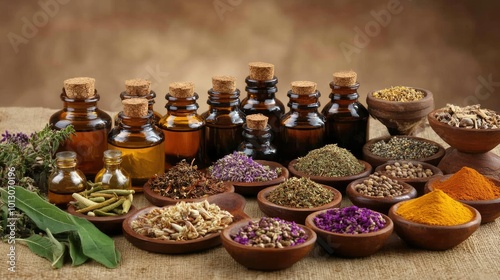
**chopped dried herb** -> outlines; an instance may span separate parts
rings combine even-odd
[[[431,156],[437,153],[440,148],[436,145],[429,142],[411,138],[403,137],[392,137],[387,142],[383,140],[379,141],[375,143],[369,148],[372,153],[380,157],[389,159],[402,160],[412,160],[423,159]]]
[[[276,179],[279,175],[279,169],[272,169],[268,166],[263,165],[255,161],[242,152],[233,152],[216,161],[215,164],[209,167],[209,173],[212,178],[224,181],[243,182],[261,182]]]
[[[402,86],[396,86],[377,91],[373,93],[373,97],[381,99],[390,101],[403,102],[407,102],[416,101],[424,98],[425,97],[424,93],[413,88]]]
[[[334,193],[317,183],[306,177],[298,178],[292,177],[280,184],[272,191],[268,195],[266,199],[271,202],[282,206],[298,208],[311,208],[320,206],[331,202],[335,197]]]

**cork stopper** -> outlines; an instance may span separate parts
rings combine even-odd
[[[77,78],[72,78],[64,81],[64,89],[67,97],[74,99],[84,99],[93,97],[95,94],[95,79],[87,77],[75,77]]]
[[[169,94],[177,98],[186,98],[190,97],[194,95],[194,83],[192,82],[174,82],[169,84]]]
[[[316,90],[316,86],[318,85],[314,82],[308,81],[295,81],[291,83],[292,88],[292,92],[299,95],[306,95],[314,93]]]
[[[122,101],[123,106],[123,112],[125,116],[130,117],[143,117],[147,115],[148,113],[148,107],[149,101],[145,98],[132,98],[130,99],[126,99]]]
[[[269,63],[261,62],[251,62],[250,64],[249,62],[250,73],[249,77],[253,80],[262,81],[270,80],[274,78],[274,65]]]
[[[357,77],[357,73],[351,70],[347,71],[341,71],[333,73],[333,81],[335,85],[344,86],[351,86],[356,84]]]
[[[235,85],[236,78],[232,76],[216,76],[212,77],[213,90],[216,92],[226,93],[230,93],[234,92],[236,88],[236,83]]]
[[[256,130],[263,130],[266,128],[268,121],[268,117],[267,117],[262,114],[250,114],[252,115],[247,115],[246,119],[246,123],[248,127],[248,128]]]
[[[125,86],[127,94],[135,96],[144,96],[150,93],[150,89],[151,83],[149,80],[141,79],[131,79],[125,81]]]

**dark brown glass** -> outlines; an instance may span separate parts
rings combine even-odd
[[[143,96],[139,96],[148,99],[148,110],[149,110],[153,111],[154,121],[154,123],[158,123],[160,120],[162,116],[161,114],[155,111],[154,112],[153,105],[155,104],[155,100],[156,94],[155,92],[151,90],[149,94]],[[125,91],[124,91],[120,93],[120,96],[121,100],[129,99],[139,97],[136,95],[131,95],[129,94]],[[118,125],[117,120],[118,122],[118,113],[114,118],[114,126]]]
[[[103,154],[107,147],[107,135],[111,129],[112,121],[110,116],[105,112],[97,108],[97,103],[100,98],[97,92],[92,98],[82,99],[73,99],[67,97],[63,88],[63,92],[60,97],[64,104],[64,108],[51,116],[49,120],[50,126],[54,129],[62,129],[72,124],[76,132],[71,138],[60,145],[59,151],[74,151],[77,155],[77,168],[83,172],[88,180],[94,180],[95,176],[103,167]]]
[[[362,158],[362,149],[367,140],[367,134],[369,113],[367,109],[358,101],[359,95],[357,91],[359,87],[359,82],[352,86],[340,86],[331,82],[330,87],[332,91],[329,96],[330,100],[323,109],[322,112],[326,119],[326,125],[325,140],[326,144],[336,144],[340,147],[345,148],[358,158]]]
[[[271,144],[273,137],[271,127],[268,123],[265,129],[261,130],[252,129],[247,126],[247,124],[243,124],[243,142],[238,146],[238,151],[244,152],[247,156],[251,157],[255,160],[261,160],[276,161],[278,160],[277,149]]]

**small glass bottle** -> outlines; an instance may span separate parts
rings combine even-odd
[[[158,123],[162,116],[159,112],[154,111],[153,106],[155,102],[156,93],[150,89],[151,83],[149,80],[141,79],[131,79],[125,81],[125,88],[126,90],[120,93],[120,97],[122,101],[128,99],[140,97],[145,98],[149,101],[148,108],[149,110],[153,111],[154,118],[154,122]],[[117,114],[114,119],[115,127],[119,119]]]
[[[130,173],[132,188],[137,192],[142,192],[145,183],[156,174],[162,174],[164,171],[165,158],[164,145],[164,136],[162,131],[154,124],[152,111],[148,109],[148,100],[144,98],[123,99],[123,111],[119,113],[119,119],[118,126],[115,126],[108,135],[108,143],[109,149],[122,151],[122,167]]]
[[[103,186],[107,189],[131,189],[131,181],[129,173],[121,166],[122,160],[122,152],[119,150],[106,150],[104,153],[104,168],[96,175],[95,179],[95,183],[102,182]]]
[[[308,81],[295,81],[291,83],[292,89],[286,94],[289,98],[288,106],[291,110],[283,116],[281,120],[281,145],[279,150],[281,162],[286,166],[290,161],[299,157],[305,156],[309,151],[324,146],[325,120],[324,116],[317,111],[320,106],[319,98],[321,93],[316,89],[316,83]]]
[[[279,140],[280,120],[285,112],[285,108],[282,102],[278,99],[275,96],[278,90],[276,86],[278,80],[274,75],[274,65],[272,64],[261,62],[254,62],[249,63],[250,75],[245,79],[247,96],[241,101],[240,109],[247,115],[259,113],[269,118],[268,123],[270,125],[274,135],[274,140]]]
[[[367,134],[369,114],[367,109],[357,100],[359,96],[357,92],[359,85],[356,79],[358,75],[352,71],[341,71],[333,74],[333,81],[329,84],[332,91],[329,96],[330,100],[323,109],[322,112],[326,119],[326,123],[325,140],[326,144],[336,144],[340,147],[345,148],[358,158],[362,158],[362,149],[367,140]]]
[[[251,157],[255,160],[260,160],[277,161],[277,150],[271,143],[273,136],[271,127],[268,123],[268,117],[261,114],[252,114],[246,116],[246,122],[243,126],[243,142],[238,146],[238,151],[244,152],[247,156]]]
[[[93,180],[98,171],[103,168],[103,154],[107,147],[107,135],[111,129],[112,123],[111,117],[103,111],[97,108],[97,103],[100,98],[95,89],[95,79],[84,77],[65,80],[63,91],[60,96],[64,104],[64,108],[51,116],[49,122],[52,129],[62,129],[72,124],[76,132],[71,138],[60,145],[59,151],[74,151],[77,155],[78,169],[82,171],[88,180]]]
[[[197,103],[198,95],[194,90],[194,84],[191,82],[177,82],[169,84],[169,91],[164,98],[168,101],[165,107],[168,113],[160,119],[158,125],[163,131],[165,138],[165,168],[168,169],[184,159],[188,162],[194,161],[199,167],[203,165],[203,130],[205,126],[205,120],[196,112],[199,107]]]
[[[49,177],[48,182],[48,198],[49,202],[54,204],[59,207],[64,208],[67,206],[70,201],[74,200],[72,194],[76,192],[80,192],[85,190],[87,186],[87,181],[83,172],[77,169],[77,154],[72,151],[65,151],[56,153],[56,167]]]
[[[206,123],[204,137],[205,159],[207,166],[228,154],[234,152],[242,141],[242,126],[245,121],[245,114],[239,109],[240,102],[239,98],[240,92],[235,85],[236,78],[231,76],[215,76],[212,78],[213,88],[208,91],[209,95],[207,103],[209,107],[208,111],[204,112],[202,115]]]

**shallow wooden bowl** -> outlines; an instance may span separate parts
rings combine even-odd
[[[404,192],[402,195],[391,197],[378,197],[363,195],[355,190],[355,186],[360,183],[369,178],[370,177],[364,177],[366,178],[361,178],[350,183],[347,188],[346,193],[349,199],[355,206],[367,208],[384,214],[387,214],[390,208],[395,204],[399,202],[408,200],[417,197],[417,193],[416,189],[409,184],[398,180],[397,181],[404,186]]]
[[[303,243],[294,246],[282,248],[262,248],[244,245],[234,241],[230,236],[232,234],[236,234],[240,228],[247,225],[250,219],[247,219],[234,223],[222,231],[221,236],[223,246],[233,259],[240,264],[250,269],[266,271],[280,270],[291,267],[297,262],[307,256],[314,247],[317,237],[316,233],[310,229],[302,225],[297,225],[303,228],[309,238]]]
[[[440,122],[435,118],[435,114],[445,109],[443,108],[430,112],[427,117],[431,127],[441,139],[460,152],[476,154],[481,153],[485,153],[493,149],[500,144],[500,128],[494,129],[474,129],[455,127],[449,125],[445,123]]]
[[[350,182],[359,178],[368,176],[372,172],[372,168],[371,164],[362,160],[358,161],[365,166],[365,169],[361,172],[357,174],[350,176],[329,177],[319,176],[311,176],[303,172],[299,171],[294,167],[297,161],[296,159],[289,162],[288,168],[291,174],[295,177],[301,178],[302,177],[306,177],[317,183],[333,187],[343,193],[344,193],[347,186]]]
[[[135,246],[143,250],[159,253],[170,254],[182,254],[202,251],[220,245],[221,241],[220,237],[220,233],[213,233],[205,236],[205,237],[184,241],[179,241],[161,240],[144,236],[135,232],[131,227],[131,222],[136,219],[141,215],[147,213],[156,208],[159,208],[156,206],[151,206],[139,210],[125,220],[122,225],[123,229],[123,233],[126,239]],[[223,193],[207,197],[207,201],[211,203],[217,204],[220,208],[229,212],[233,215],[233,223],[244,219],[248,219],[250,217],[243,211],[246,201],[241,195],[234,193]]]
[[[132,205],[128,213],[123,215],[102,217],[100,216],[88,216],[88,215],[76,212],[77,209],[73,205],[69,205],[66,211],[75,216],[83,218],[89,221],[97,227],[101,232],[111,235],[117,234],[121,234],[122,230],[122,222],[127,218],[135,214],[135,212],[138,210]]]
[[[416,133],[420,125],[425,121],[426,117],[434,108],[434,101],[432,92],[428,90],[420,88],[413,88],[416,90],[424,93],[424,98],[416,101],[404,102],[390,101],[373,97],[373,95],[376,91],[368,93],[366,101],[368,106],[368,110],[371,116],[379,121],[387,127],[390,134],[393,135],[412,135]]]
[[[202,201],[208,198],[209,196],[197,198],[174,199],[172,198],[163,196],[158,193],[153,191],[148,183],[146,183],[143,188],[144,195],[148,201],[152,204],[156,206],[163,206],[174,205],[180,201],[189,202],[197,202]],[[228,182],[224,182],[226,189],[225,193],[231,193],[235,191],[235,187]]]
[[[481,221],[481,215],[477,210],[470,206],[463,204],[469,209],[474,212],[474,217],[471,221],[464,224],[452,226],[443,226],[429,225],[412,222],[405,219],[396,213],[399,206],[405,202],[400,202],[389,209],[389,217],[394,221],[394,229],[398,236],[409,245],[419,248],[429,250],[445,250],[450,249],[458,245],[464,241],[470,236],[479,228]]]
[[[476,209],[481,215],[481,223],[483,224],[495,221],[500,215],[500,198],[489,200],[478,200],[474,201],[468,200],[457,200],[472,207]],[[442,181],[446,180],[454,174],[450,174],[446,175],[437,176],[433,179],[429,180],[425,186],[425,193],[430,192],[434,190],[432,186],[433,182]],[[492,177],[487,177],[493,181],[498,188],[500,188],[500,180]]]
[[[354,258],[359,257],[365,257],[374,254],[382,248],[393,232],[393,222],[389,217],[381,213],[383,217],[386,221],[386,225],[381,229],[375,232],[356,234],[348,234],[336,233],[324,230],[317,227],[313,219],[320,214],[325,212],[328,210],[322,210],[310,214],[306,219],[305,223],[307,227],[311,228],[317,234],[318,242],[328,253],[342,257]]]
[[[267,181],[261,182],[248,182],[250,183],[242,182],[231,181],[227,182],[234,186],[234,192],[247,196],[255,196],[258,192],[267,187],[279,184],[285,181],[289,176],[289,172],[287,168],[276,162],[261,160],[254,160],[257,162],[265,166],[269,166],[272,170],[277,169],[281,170],[281,174],[275,179]]]
[[[414,187],[417,192],[417,196],[421,196],[425,193],[424,189],[427,182],[432,178],[439,175],[443,175],[443,172],[437,167],[431,164],[424,162],[410,160],[408,161],[401,161],[391,160],[375,168],[375,172],[385,175],[389,177],[397,180],[401,182],[407,183]],[[394,164],[395,162],[406,163],[412,163],[416,166],[417,164],[421,164],[424,170],[429,168],[433,172],[432,176],[424,178],[404,178],[394,177],[384,172],[386,166]]]
[[[381,157],[372,153],[371,150],[374,144],[380,141],[389,141],[393,137],[398,137],[411,138],[430,143],[434,144],[438,147],[438,151],[433,155],[427,158],[413,159],[412,160],[428,163],[432,165],[437,166],[441,160],[445,155],[446,150],[443,146],[438,143],[428,139],[412,136],[387,136],[383,137],[380,137],[372,139],[366,142],[362,150],[363,155],[363,159],[371,164],[374,169],[381,165],[390,160],[396,160],[392,158]]]
[[[322,185],[322,186],[330,191],[334,194],[334,198],[331,202],[317,207],[309,208],[299,208],[289,207],[278,205],[267,200],[267,196],[268,196],[270,192],[277,188],[277,186],[268,187],[259,192],[257,196],[257,200],[260,210],[268,216],[271,217],[278,217],[285,220],[289,221],[293,221],[299,224],[304,224],[306,217],[313,212],[318,211],[323,209],[336,208],[341,205],[342,198],[342,194],[336,189],[330,186]]]

